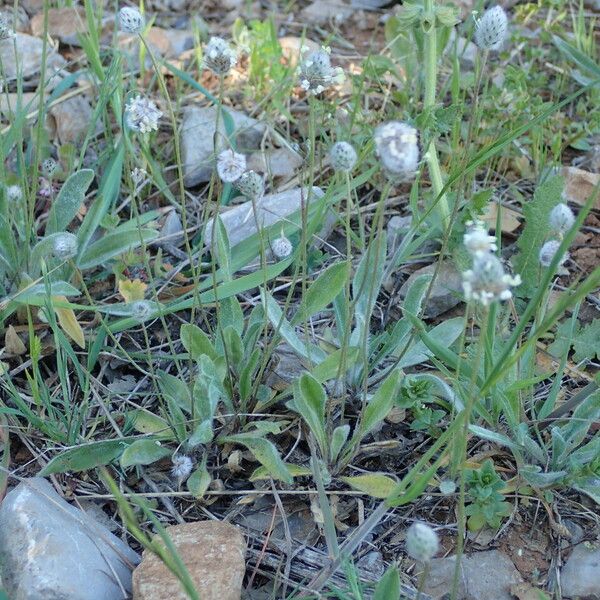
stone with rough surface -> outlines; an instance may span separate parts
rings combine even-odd
[[[248,201],[220,214],[221,219],[228,235],[229,243],[232,248],[246,239],[257,233],[256,220],[263,227],[268,227],[289,217],[301,208],[302,202],[315,201],[323,196],[323,191],[317,187],[313,187],[310,200],[306,189],[297,188],[279,193],[266,195],[257,202],[257,219],[253,214],[252,202]],[[213,219],[207,223],[205,235],[205,243],[209,249],[211,245]]]
[[[17,75],[17,69],[27,78],[40,72],[44,42],[39,38],[23,33],[17,32],[14,39],[10,38],[0,41],[0,58],[5,77],[10,80],[15,79]],[[48,82],[47,89],[61,80],[53,76],[54,72],[60,70],[66,63],[65,59],[51,48],[47,48],[48,54],[46,60]]]
[[[61,144],[76,144],[82,142],[87,132],[92,120],[92,108],[87,98],[83,96],[78,95],[56,104],[49,110],[50,116],[48,120],[52,129],[56,134]],[[98,122],[96,126],[96,131],[100,131],[100,125]]]
[[[166,527],[166,531],[187,569],[199,595],[202,600],[240,600],[241,588],[245,570],[245,557],[246,542],[239,529],[227,523],[216,521],[204,521]],[[187,600],[187,596],[179,581],[156,555],[145,551],[142,562],[135,570],[133,576],[133,600]]]
[[[600,599],[600,544],[593,545],[585,542],[576,546],[561,571],[561,586],[563,597],[568,598],[584,600],[596,600]]]
[[[461,575],[457,599],[462,600],[513,600],[510,592],[511,586],[521,583],[522,579],[511,560],[504,554],[497,550],[492,550],[461,557]],[[451,591],[454,574],[456,556],[434,559],[430,562],[430,568],[425,581],[424,591],[435,599],[441,599]]]
[[[225,147],[226,131],[222,114],[219,124],[219,133],[217,143],[218,150],[215,150],[214,144],[217,110],[215,106],[206,107],[188,106],[183,110],[183,122],[181,130],[181,147],[185,185],[189,187],[209,181],[214,170],[215,159],[217,152]],[[258,149],[266,128],[266,126],[242,113],[228,108],[227,110],[233,121],[235,129],[235,139],[238,152],[243,153]]]
[[[5,589],[11,600],[113,600],[126,599],[131,588],[131,570],[140,558],[122,541],[85,513],[69,504],[59,496],[49,482],[41,478],[33,478],[22,482],[6,496],[0,507],[0,571]]]
[[[563,193],[563,198],[568,201],[580,205],[584,205],[592,195],[600,182],[600,174],[591,172],[574,167],[562,167],[562,175],[565,179],[565,187]],[[600,198],[597,197],[595,203],[592,208],[600,209]]]
[[[48,21],[47,28],[48,33],[51,37],[60,39],[63,43],[78,43],[77,34],[87,32],[87,24],[85,10],[81,7],[65,7],[63,8],[49,8],[47,16]],[[44,22],[45,16],[43,10],[32,17],[30,26],[31,32],[34,36],[43,37],[44,31]]]
[[[432,318],[438,316],[456,306],[462,301],[462,275],[450,261],[444,261],[439,269],[437,276],[432,288],[430,296],[424,312],[427,317]],[[432,275],[435,271],[436,265],[432,264],[415,271],[402,286],[400,290],[400,296],[405,297],[415,279],[422,275]]]

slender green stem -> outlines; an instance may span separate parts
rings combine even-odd
[[[424,55],[425,61],[425,85],[423,101],[423,110],[427,112],[435,109],[436,99],[437,71],[437,41],[435,7],[435,0],[424,0],[424,18],[422,22],[425,27]],[[448,200],[446,194],[440,194],[444,186],[442,173],[438,158],[434,139],[432,138],[427,147],[425,154],[425,158],[427,162],[433,190],[435,197],[439,196],[438,209],[441,224],[444,229],[448,226],[450,214]]]
[[[454,572],[451,598],[454,600],[457,596],[460,577],[460,561],[464,547],[464,543],[466,535],[465,493],[466,481],[464,463],[466,460],[469,432],[470,419],[472,411],[478,397],[476,382],[480,367],[481,361],[485,351],[487,330],[485,326],[487,319],[487,310],[481,319],[481,333],[478,340],[476,357],[473,367],[469,390],[469,397],[464,410],[463,419],[463,428],[462,435],[459,439],[459,451],[458,455],[460,471],[459,496],[457,510],[457,532],[456,555],[457,559]]]

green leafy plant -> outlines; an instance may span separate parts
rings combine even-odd
[[[487,525],[494,529],[499,528],[503,518],[509,515],[511,511],[511,507],[501,492],[506,485],[496,472],[492,460],[488,459],[477,469],[470,469],[466,471],[466,487],[469,503],[466,507],[467,522],[470,530],[476,531]]]

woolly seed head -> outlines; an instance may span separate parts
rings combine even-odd
[[[280,237],[272,242],[271,246],[273,254],[277,260],[282,260],[290,256],[293,250],[293,247],[290,241],[282,233]]]
[[[133,130],[145,134],[158,129],[158,122],[163,113],[159,110],[154,102],[144,97],[137,95],[129,100],[126,105],[125,112],[125,121],[128,127]]]
[[[145,170],[138,167],[136,167],[130,172],[131,178],[133,183],[136,187],[143,183],[148,175]]]
[[[314,95],[317,95],[334,85],[343,83],[345,76],[341,67],[332,67],[329,52],[327,48],[322,48],[308,54],[301,62],[298,68],[298,75],[301,88],[306,91]]]
[[[456,485],[454,481],[450,480],[442,480],[440,483],[439,487],[440,491],[443,495],[453,495],[456,490]]]
[[[49,157],[44,160],[41,165],[43,174],[48,178],[52,178],[58,169],[58,164],[53,158]]]
[[[12,185],[7,187],[6,188],[6,195],[7,199],[11,202],[17,202],[21,200],[23,196],[23,193],[21,187],[17,185]]]
[[[217,159],[217,171],[221,180],[226,183],[233,183],[240,179],[246,170],[246,159],[245,155],[237,153],[231,149],[226,149],[220,153]]]
[[[419,161],[419,152],[417,136],[417,130],[405,123],[397,121],[391,121],[377,126],[374,133],[374,139],[376,152],[383,168],[389,176],[403,180],[412,178],[417,169]]]
[[[509,300],[512,296],[511,288],[520,284],[521,280],[519,274],[513,277],[505,272],[504,267],[500,260],[493,253],[481,253],[474,257],[472,269],[463,273],[463,290],[467,301],[475,301],[487,307],[493,302],[499,300]]]
[[[204,59],[205,65],[217,75],[222,76],[226,75],[237,62],[238,58],[236,53],[222,37],[211,37],[204,50]]]
[[[67,260],[76,256],[78,249],[78,244],[77,237],[71,233],[65,232],[55,237],[53,244],[53,253],[55,257],[61,260]]]
[[[558,234],[563,235],[572,228],[575,221],[575,216],[571,209],[565,203],[560,203],[551,210],[549,217],[549,223],[552,230]]]
[[[558,251],[560,246],[560,242],[556,240],[550,240],[545,242],[541,248],[539,254],[539,261],[542,267],[549,267]],[[563,254],[557,266],[562,266],[568,257],[568,254]]]
[[[355,165],[357,160],[357,154],[355,149],[350,143],[343,141],[334,144],[331,149],[329,155],[332,167],[336,171],[347,173],[351,171]]]
[[[250,170],[243,173],[235,183],[236,187],[243,196],[250,200],[259,200],[264,195],[265,189],[264,180],[259,174],[252,170]]]
[[[506,38],[508,22],[507,16],[503,8],[499,6],[494,6],[484,12],[483,16],[475,22],[476,24],[474,37],[476,45],[483,50],[497,50],[501,48]]]
[[[182,481],[188,478],[191,473],[193,467],[193,463],[190,457],[183,455],[174,455],[172,458],[172,463],[171,474],[179,480]]]
[[[406,535],[406,552],[415,560],[426,563],[430,561],[436,554],[439,548],[439,541],[437,533],[431,527],[425,523],[415,522],[409,528]]]
[[[146,320],[153,312],[153,307],[152,303],[146,300],[140,300],[134,301],[131,305],[131,316],[137,320],[142,321]]]
[[[463,240],[465,247],[471,255],[475,256],[484,253],[492,252],[497,250],[496,241],[496,237],[488,235],[487,229],[481,221],[467,223],[468,228],[463,237]]]
[[[118,17],[118,22],[120,30],[126,33],[141,33],[144,26],[144,21],[143,17],[138,9],[133,7],[124,7],[119,10]]]

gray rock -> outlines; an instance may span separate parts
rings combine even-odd
[[[296,152],[290,149],[284,147],[271,150],[255,152],[248,157],[247,167],[260,173],[264,173],[269,177],[278,177],[289,178],[293,177],[297,169],[302,165],[303,161],[302,157]]]
[[[567,562],[561,571],[561,585],[563,597],[582,600],[600,599],[600,545],[594,545],[584,542],[575,547]]]
[[[450,40],[446,48],[446,52],[454,52],[454,44],[456,40],[457,54],[463,66],[469,68],[474,68],[475,63],[478,52],[477,46],[472,42],[461,36],[456,37],[457,35],[453,28],[451,35]]]
[[[264,228],[268,227],[289,217],[301,208],[302,203],[308,200],[308,188],[297,188],[279,193],[266,195],[257,202],[257,217],[255,218],[251,201],[245,202],[219,215],[226,230],[231,248],[257,233],[256,221]],[[205,235],[205,244],[210,249],[211,244],[213,219],[207,223]],[[313,187],[310,201],[315,201],[323,196],[323,191],[317,187]]]
[[[302,18],[311,23],[317,25],[325,25],[331,23],[340,24],[347,20],[353,13],[355,9],[342,0],[316,0],[304,8],[301,12]]]
[[[84,96],[75,96],[64,101],[54,105],[49,111],[48,123],[52,131],[58,138],[61,144],[76,144],[82,142],[87,132],[92,120],[92,108],[88,99]],[[96,133],[101,131],[101,124],[97,121],[95,129]]]
[[[216,154],[225,147],[226,133],[224,122],[221,115],[216,150],[214,144],[217,110],[215,106],[206,107],[188,106],[183,110],[183,122],[181,132],[181,144],[184,178],[184,184],[188,187],[209,181],[213,173]],[[235,139],[238,153],[248,153],[258,148],[267,126],[237,111],[227,108],[227,112],[231,115],[235,128]]]
[[[459,600],[513,600],[510,591],[511,586],[523,582],[522,578],[512,562],[506,555],[497,550],[492,550],[461,557],[461,578],[457,598]],[[424,591],[435,599],[441,599],[451,591],[454,574],[456,556],[434,559],[430,562],[430,569],[425,582]]]
[[[424,312],[427,317],[435,317],[445,312],[458,305],[462,300],[462,275],[450,261],[444,261],[440,267]],[[415,279],[422,275],[426,274],[433,275],[436,265],[432,264],[415,271],[402,286],[400,290],[400,296],[404,297]]]
[[[50,483],[41,478],[32,478],[22,482],[6,496],[0,507],[0,571],[7,594],[13,600],[112,600],[127,598],[131,588],[131,570],[139,561],[139,556],[123,542],[85,513],[70,505],[57,494]]]
[[[406,234],[410,228],[412,221],[412,216],[406,216],[402,217],[397,215],[390,218],[387,225],[387,230],[388,252],[390,254],[398,247],[402,239]]]
[[[15,39],[9,38],[0,41],[0,58],[3,68],[3,72],[6,79],[11,80],[17,78],[17,69],[22,73],[24,78],[28,78],[40,72],[42,60],[43,46],[43,41],[36,37],[23,33],[17,32]],[[46,60],[48,84],[47,89],[51,89],[61,80],[52,74],[66,65],[65,59],[50,47],[48,47]]]

